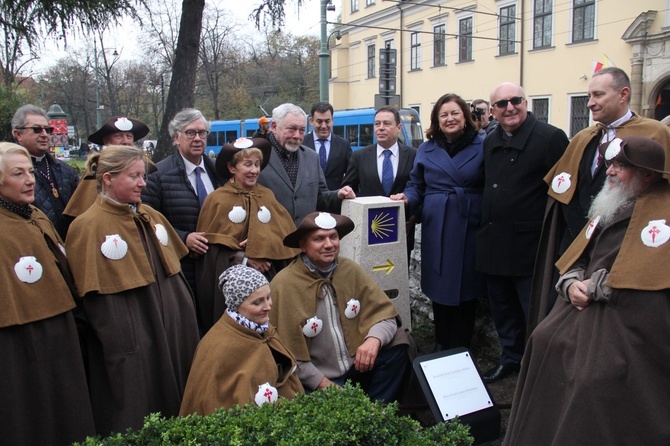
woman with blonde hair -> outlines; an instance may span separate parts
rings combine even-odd
[[[0,144],[0,280],[3,288],[0,298],[0,406],[0,439],[5,444],[27,445],[32,444],[67,445],[95,434],[85,372],[73,314],[75,303],[71,292],[72,281],[62,242],[53,225],[44,213],[33,206],[35,182],[34,170],[28,150],[16,144],[4,142]]]
[[[142,427],[144,416],[158,411],[166,416],[177,416],[192,357],[199,339],[192,295],[181,271],[180,258],[189,252],[165,217],[150,207],[142,205],[140,195],[145,186],[146,160],[143,150],[133,147],[112,145],[90,159],[88,163],[97,163],[96,177],[100,194],[88,210],[75,219],[66,242],[67,251],[73,260],[72,269],[78,293],[90,325],[84,338],[91,396],[97,431],[103,435]]]

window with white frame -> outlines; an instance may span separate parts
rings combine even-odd
[[[367,46],[367,78],[372,78],[376,77],[376,46],[373,44]]]
[[[366,0],[366,6],[371,6],[375,4],[375,0]]]
[[[580,131],[588,127],[589,121],[588,96],[585,95],[581,96],[570,96],[570,132],[569,137],[571,138],[577,134]]]
[[[545,97],[535,97],[531,99],[531,110],[536,118],[541,121],[547,123],[549,122],[549,98]]]
[[[572,43],[589,40],[593,40],[595,35],[595,0],[573,0],[572,29]]]
[[[446,24],[441,24],[433,27],[433,66],[442,66],[446,64]]]
[[[516,4],[499,7],[499,54],[502,55],[511,54],[515,53],[516,8]]]
[[[351,11],[352,13],[358,11],[359,9],[359,0],[351,0],[351,4],[350,2],[351,7]]]
[[[472,61],[474,56],[472,56],[473,50],[472,46],[473,44],[472,36],[473,28],[473,17],[464,17],[459,20],[459,62]]]
[[[421,36],[420,32],[414,32],[410,33],[410,70],[417,70],[421,69]]]
[[[552,0],[534,0],[533,34],[533,48],[536,49],[550,47],[552,43],[552,19],[553,15]]]

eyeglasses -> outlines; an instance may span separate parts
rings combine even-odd
[[[520,105],[524,98],[520,96],[515,96],[508,99],[502,99],[498,101],[493,103],[493,105],[499,108],[507,108],[508,104],[508,103],[512,103],[513,107],[514,106]]]
[[[605,160],[605,166],[607,170],[611,166],[616,173],[620,173],[629,165],[623,164],[617,161]]]
[[[188,130],[181,132],[181,133],[185,134],[187,138],[192,139],[194,139],[197,134],[201,139],[205,139],[207,137],[210,132],[206,130],[201,130],[197,131],[193,130]]]
[[[43,127],[39,126],[33,126],[31,127],[18,127],[15,129],[20,130],[26,130],[30,129],[31,130],[36,134],[41,134],[44,130],[47,134],[51,135],[53,132],[54,128],[50,126]]]

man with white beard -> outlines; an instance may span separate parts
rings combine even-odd
[[[590,208],[588,223],[556,264],[561,274],[557,286],[559,297],[549,316],[540,323],[529,339],[513,403],[508,429],[503,445],[578,444],[670,444],[670,405],[667,401],[670,378],[670,278],[667,267],[670,252],[670,186],[665,178],[665,151],[662,145],[650,138],[629,136],[599,147],[606,163],[608,179]]]
[[[260,174],[258,182],[272,190],[279,201],[294,219],[297,227],[305,216],[316,211],[327,211],[339,213],[340,199],[357,197],[350,186],[346,186],[336,191],[328,190],[323,172],[320,166],[318,153],[302,144],[306,130],[307,116],[301,108],[291,103],[286,103],[274,108],[272,116],[272,129],[267,138],[273,148],[268,165]]]

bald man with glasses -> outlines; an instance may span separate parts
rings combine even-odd
[[[46,214],[63,240],[65,239],[71,218],[63,215],[63,210],[72,196],[79,181],[79,177],[75,169],[68,164],[55,158],[49,151],[53,129],[49,124],[45,110],[32,104],[27,104],[17,109],[12,119],[12,133],[16,142],[27,149],[30,154],[35,173],[34,205]]]
[[[502,354],[498,365],[483,375],[484,381],[489,383],[497,381],[519,370],[520,362],[524,352],[533,270],[547,198],[547,184],[542,179],[562,155],[569,142],[565,133],[560,129],[540,121],[528,110],[524,91],[521,86],[511,83],[503,83],[491,93],[493,115],[499,122],[498,128],[487,136],[484,145],[485,185],[483,195],[483,215],[477,239],[476,257],[477,269],[486,274],[487,285],[492,314],[502,347]]]

